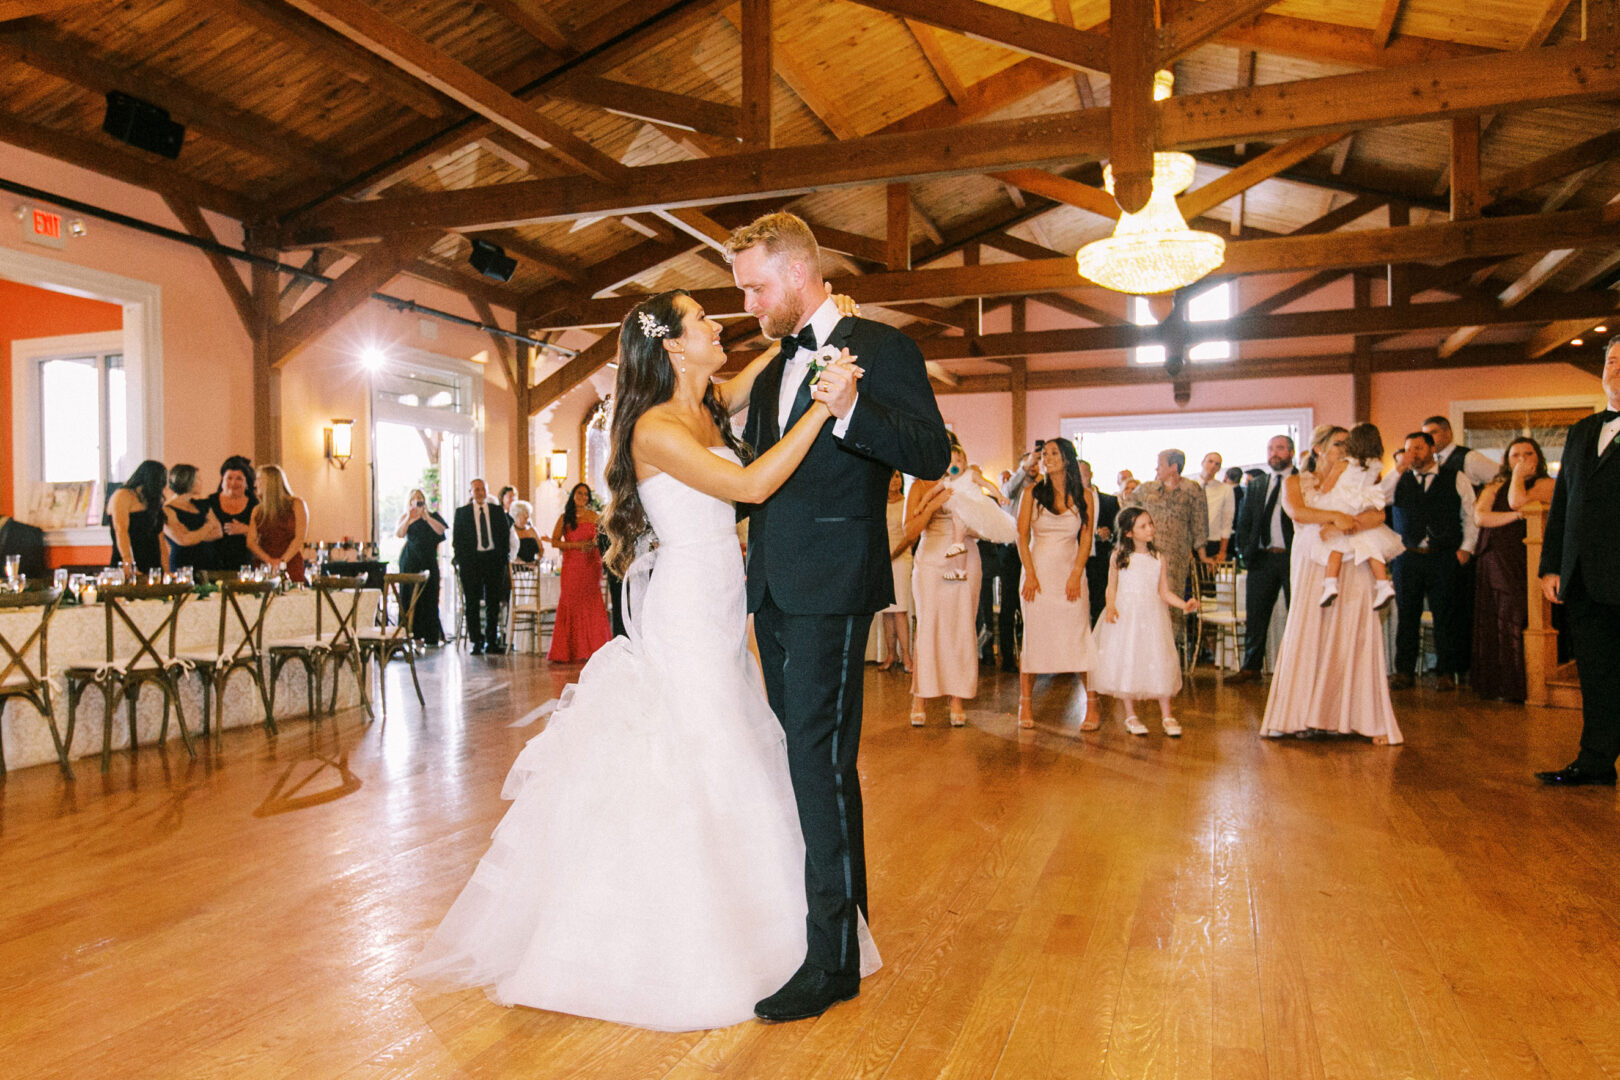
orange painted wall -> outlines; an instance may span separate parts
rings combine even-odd
[[[0,449],[0,453],[9,460],[12,450],[11,344],[13,340],[115,331],[122,328],[122,311],[118,305],[81,298],[0,279]],[[15,514],[12,470],[0,467],[0,514]]]

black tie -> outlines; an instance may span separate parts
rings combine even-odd
[[[1274,475],[1262,510],[1261,548],[1266,549],[1272,546],[1271,524],[1277,503],[1283,478],[1279,475]]]
[[[1614,410],[1605,410],[1597,414],[1600,418],[1600,424],[1605,425],[1620,416],[1620,411]]]
[[[477,546],[480,551],[484,550],[488,546],[486,528],[486,521],[484,515],[484,504],[479,504],[475,509],[475,516],[477,536]]]
[[[782,339],[780,353],[784,363],[791,361],[799,349],[814,351],[817,346],[814,330],[811,325],[807,325],[796,334]]]

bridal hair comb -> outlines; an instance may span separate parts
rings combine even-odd
[[[640,312],[639,317],[640,327],[646,337],[656,339],[668,335],[669,329],[658,321],[655,317],[646,312]]]

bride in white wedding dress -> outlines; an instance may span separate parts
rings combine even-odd
[[[630,631],[595,653],[546,725],[518,756],[502,792],[512,802],[487,852],[408,976],[433,990],[483,986],[494,1000],[662,1030],[694,1030],[731,1025],[754,1017],[754,1005],[791,976],[806,954],[804,851],[781,728],[767,702],[758,668],[747,648],[744,574],[732,502],[761,502],[797,468],[829,414],[825,400],[833,387],[860,374],[845,358],[813,392],[816,402],[778,445],[744,468],[727,418],[742,408],[769,353],[722,387],[710,382],[726,359],[715,324],[684,291],[649,298],[627,317],[622,329],[609,483],[614,495],[609,563],[624,570],[626,552],[656,536],[656,548],[625,571]],[[863,977],[881,963],[863,922],[860,932]]]

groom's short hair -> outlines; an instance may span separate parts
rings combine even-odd
[[[820,270],[819,246],[811,230],[804,220],[793,213],[782,211],[764,215],[747,225],[735,229],[726,242],[724,253],[729,264],[739,252],[762,244],[772,257],[785,256],[790,260],[801,259],[814,273]]]

